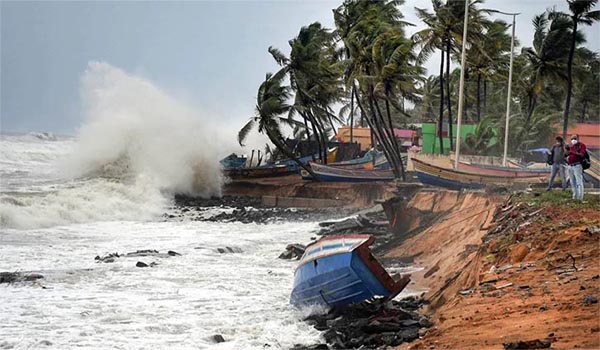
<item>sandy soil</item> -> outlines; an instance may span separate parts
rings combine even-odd
[[[458,271],[458,275],[447,274],[445,284],[439,289],[439,283],[432,283],[426,278],[417,279],[421,284],[435,286],[427,295],[433,300],[430,311],[433,315],[437,325],[430,330],[423,339],[402,348],[425,349],[504,349],[503,343],[541,339],[550,339],[554,349],[600,349],[600,312],[597,300],[600,296],[600,250],[600,208],[570,208],[555,204],[547,204],[540,208],[522,203],[507,214],[500,209],[496,212],[496,221],[483,238],[485,242],[476,252],[456,258],[449,257],[447,263],[453,264]],[[453,229],[445,227],[446,235]],[[440,232],[440,239],[446,236]]]

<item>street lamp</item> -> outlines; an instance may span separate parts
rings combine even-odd
[[[458,169],[459,158],[460,154],[460,142],[461,124],[463,108],[464,79],[465,70],[466,68],[466,61],[465,63],[466,55],[467,27],[468,23],[468,14],[469,0],[465,0],[464,24],[463,29],[462,47],[461,60],[461,71],[459,87],[458,117],[457,122],[456,148],[454,168]]]
[[[510,15],[513,16],[511,46],[510,62],[509,71],[508,86],[507,101],[505,127],[504,149],[502,165],[506,167],[507,159],[508,141],[509,129],[510,109],[511,99],[512,77],[513,66],[514,46],[515,32],[516,20],[516,16],[521,13],[508,13],[500,11],[494,11],[494,12],[506,15]]]

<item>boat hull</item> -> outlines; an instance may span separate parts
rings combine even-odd
[[[513,186],[517,183],[540,183],[545,182],[545,175],[538,175],[531,177],[510,177],[494,175],[481,174],[477,174],[447,169],[432,165],[419,160],[412,158],[413,165],[420,181],[425,184],[453,189],[461,189],[465,188],[476,189],[482,188],[488,185]]]
[[[545,168],[539,169],[533,169],[515,168],[492,166],[481,165],[459,162],[459,170],[471,173],[478,174],[501,176],[513,178],[528,178],[526,177],[535,178],[545,177],[550,174],[550,170]]]
[[[322,245],[311,249],[309,245],[294,276],[294,285],[290,300],[291,304],[298,306],[305,306],[316,305],[330,307],[342,307],[375,297],[393,298],[407,285],[410,279],[405,277],[398,281],[394,281],[371,254],[368,245],[372,243],[373,238],[367,235],[347,235],[352,238],[349,242],[345,240],[345,236],[337,236],[329,237],[316,243]],[[358,236],[358,243],[355,243]]]
[[[311,167],[315,175],[316,180],[325,182],[365,182],[386,181],[390,181],[394,179],[394,173],[390,170],[372,170],[350,169],[346,169],[338,167],[333,167],[312,163]],[[309,180],[315,180],[315,179],[306,172],[302,172],[303,178]]]

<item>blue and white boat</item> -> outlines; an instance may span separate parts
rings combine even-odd
[[[380,297],[391,299],[403,290],[411,279],[407,275],[396,281],[389,275],[371,253],[369,247],[374,241],[374,236],[363,234],[352,234],[348,235],[341,235],[327,236],[307,246],[294,275],[294,283],[290,302],[296,306],[305,306],[316,305],[339,308],[375,297]]]

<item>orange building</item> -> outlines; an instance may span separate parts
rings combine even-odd
[[[353,142],[359,143],[361,147],[360,148],[362,152],[371,148],[371,129],[367,127],[352,127],[353,137]],[[350,126],[343,126],[338,129],[338,139],[342,142],[350,142]]]
[[[591,124],[583,123],[578,123],[573,126],[568,128],[567,132],[567,136],[569,139],[571,135],[575,134],[579,135],[579,140],[587,146],[585,147],[596,150],[600,149],[600,124],[598,123]]]

